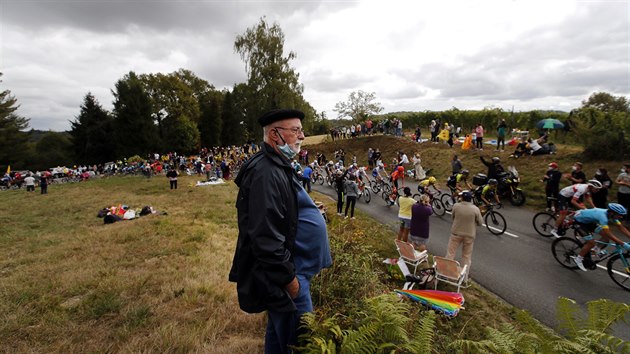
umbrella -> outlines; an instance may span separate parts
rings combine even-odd
[[[564,128],[564,124],[560,121],[556,119],[548,118],[541,120],[535,126],[539,129],[560,129]]]
[[[409,297],[413,301],[422,303],[424,305],[438,312],[440,312],[450,317],[456,317],[460,309],[463,309],[464,300],[463,295],[459,293],[434,290],[395,290],[396,293]]]

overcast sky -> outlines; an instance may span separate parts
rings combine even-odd
[[[77,115],[86,93],[91,91],[106,109],[112,109],[112,90],[116,81],[131,70],[137,73],[169,73],[182,68],[189,69],[218,88],[229,88],[246,80],[245,65],[234,51],[234,38],[256,24],[264,15],[269,23],[278,22],[285,35],[285,51],[295,51],[297,58],[292,63],[305,87],[304,96],[318,112],[325,111],[328,117],[335,117],[334,103],[346,100],[350,92],[358,90],[374,92],[387,112],[499,107],[508,110],[555,109],[569,111],[595,91],[630,96],[630,1],[513,0],[311,1],[102,0],[0,0],[0,70],[3,74],[0,90],[10,89],[21,105],[18,114],[31,119],[30,126],[36,129],[67,130]]]

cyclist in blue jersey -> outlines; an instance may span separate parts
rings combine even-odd
[[[592,209],[583,209],[576,212],[572,218],[590,233],[582,239],[586,242],[582,248],[579,255],[571,257],[579,268],[583,271],[587,271],[583,264],[583,259],[593,247],[597,244],[593,238],[592,233],[596,233],[600,235],[602,241],[607,242],[612,241],[623,246],[623,249],[630,250],[630,243],[622,241],[610,231],[609,223],[615,226],[626,236],[630,238],[630,231],[621,224],[620,219],[621,221],[628,212],[622,205],[615,203],[609,203],[607,209],[594,208]]]

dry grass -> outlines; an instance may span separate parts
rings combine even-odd
[[[138,177],[104,179],[83,184],[52,185],[47,196],[19,191],[3,192],[0,210],[0,352],[141,352],[186,352],[193,351],[223,353],[262,351],[264,320],[263,315],[248,315],[239,310],[233,284],[226,281],[237,234],[234,204],[236,189],[232,182],[222,186],[192,187],[195,177],[180,178],[180,190],[170,192],[166,178],[143,179]],[[120,203],[137,208],[149,204],[169,215],[152,215],[106,226],[95,215],[99,208]]]
[[[307,136],[304,141],[303,144],[303,146],[312,145],[323,143],[327,141],[328,135],[317,135],[315,136]]]

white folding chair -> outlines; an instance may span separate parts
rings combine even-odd
[[[463,283],[467,282],[468,270],[468,266],[464,265],[462,268],[457,261],[437,256],[433,256],[436,280],[435,287],[437,290],[437,283],[440,281],[457,286],[457,292],[459,292],[461,287],[467,287],[468,285]]]
[[[406,263],[414,267],[413,275],[415,275],[418,267],[422,262],[426,262],[428,265],[428,252],[425,250],[421,252],[415,250],[412,244],[398,240],[394,240],[401,259]]]

